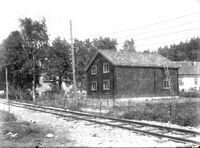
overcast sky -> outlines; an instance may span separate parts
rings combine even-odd
[[[100,36],[107,37],[116,38],[119,44],[118,48],[120,48],[124,40],[133,38],[135,41],[137,51],[142,51],[146,49],[155,50],[160,46],[162,46],[180,42],[190,38],[200,36],[200,4],[199,0],[0,0],[0,16],[1,20],[0,27],[0,42],[7,37],[11,31],[19,30],[19,18],[29,17],[35,20],[41,19],[45,16],[46,20],[47,26],[51,41],[56,37],[59,36],[69,41],[70,37],[69,28],[69,20],[72,19],[73,31],[73,37],[82,40],[89,38],[92,39]]]

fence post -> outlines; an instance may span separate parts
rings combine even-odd
[[[64,111],[65,109],[65,102],[66,104],[65,99],[65,95],[64,98]]]
[[[170,101],[170,123],[172,123],[172,103]]]
[[[130,99],[128,102],[128,112],[130,111],[130,107],[129,109],[130,105]]]
[[[126,112],[126,102],[124,102],[124,112]]]
[[[68,97],[70,96],[67,96],[65,100],[65,110],[68,109]]]
[[[94,107],[94,96],[93,98],[93,109]]]
[[[86,111],[86,97],[85,99],[85,113]]]
[[[78,104],[77,103],[78,107],[78,111],[79,109],[79,98],[77,98]]]
[[[115,110],[115,99],[113,102],[113,114]]]
[[[101,113],[102,101],[100,99],[100,116],[101,114]]]

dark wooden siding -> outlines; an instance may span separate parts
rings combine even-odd
[[[142,97],[150,97],[169,96],[171,95],[169,89],[164,89],[163,86],[163,80],[165,79],[165,75],[164,68],[148,67],[137,67],[119,66],[115,66],[102,56],[99,53],[90,66],[87,71],[87,94],[89,98],[109,98],[113,99],[114,98],[119,98]],[[178,69],[170,69],[170,73],[173,85],[176,95],[180,94],[179,93],[178,84]],[[110,81],[110,90],[103,90],[103,80],[107,80],[108,78]],[[109,63],[110,71],[109,73],[104,74],[103,71],[103,63]],[[97,91],[92,91],[91,88],[91,82],[93,81],[97,81],[98,88]],[[95,75],[91,75],[91,66],[93,65],[97,65],[97,74]]]
[[[125,98],[129,97],[148,96],[154,96],[154,69],[152,68],[142,68],[124,67],[117,67],[116,70],[116,78],[118,86],[117,84],[116,88],[116,98]]]
[[[107,60],[99,54],[97,56],[89,68],[88,67],[87,74],[87,94],[89,98],[113,98],[114,94],[114,66]],[[103,90],[103,80],[110,80],[110,90]],[[103,73],[103,63],[109,63],[110,71],[109,73]],[[97,81],[97,85],[98,85],[97,91],[92,91],[91,88],[91,82],[93,81]],[[91,66],[93,65],[97,65],[97,74],[95,75],[91,75]]]
[[[140,67],[117,67],[115,71],[116,79],[118,85],[116,85],[115,94],[116,94],[116,98],[120,98],[139,97],[148,97],[163,96],[167,96],[171,95],[169,91],[163,88],[163,81],[165,77],[164,69],[160,68]],[[170,72],[172,80],[174,87],[175,92],[178,94],[177,75],[178,70],[176,69],[170,69]]]
[[[162,68],[155,68],[156,78],[155,76],[156,84],[156,96],[169,96],[171,95],[169,89],[164,89],[163,86],[163,80],[164,80],[166,76],[165,75],[164,69]],[[177,95],[179,94],[178,85],[178,69],[169,69],[170,74],[171,78],[171,79],[176,96]]]

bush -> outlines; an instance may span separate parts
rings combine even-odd
[[[172,122],[173,122],[179,125],[184,126],[196,126],[200,125],[200,114],[193,112],[188,112],[190,113],[185,112],[181,112],[179,113],[175,113],[177,114],[173,115]]]
[[[27,100],[31,100],[32,98],[30,92],[31,91],[26,90],[22,90],[18,88],[15,88],[11,86],[9,89],[9,95],[8,93],[9,97],[8,95],[9,99],[14,100],[20,99]]]
[[[200,97],[200,92],[194,89],[192,89],[188,91],[182,91],[180,92],[180,96],[185,97],[198,98]]]
[[[196,109],[193,108],[198,108],[200,104],[195,103],[191,104],[184,103],[182,104],[174,104],[172,107],[172,115],[170,118],[169,105],[170,104],[158,103],[145,103],[144,105],[140,105],[134,106],[134,107],[131,111],[127,112],[126,112],[122,115],[120,117],[128,119],[141,120],[155,121],[162,122],[166,122],[171,120],[169,119],[172,119],[172,123],[177,124],[183,126],[196,126],[200,125],[200,115]]]
[[[37,138],[41,139],[45,138],[46,133],[51,132],[52,134],[52,131],[43,126],[40,126],[36,124],[24,121],[20,122],[16,122],[4,123],[3,126],[3,131],[4,135],[5,135],[10,132],[14,134],[15,133],[17,133],[17,137],[15,139],[27,138],[34,139],[32,138]],[[8,136],[6,137],[10,139]]]
[[[0,121],[5,122],[12,122],[17,120],[18,119],[14,116],[15,115],[5,111],[0,111],[0,117],[1,117]]]

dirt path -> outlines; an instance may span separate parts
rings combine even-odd
[[[35,122],[40,125],[44,125],[54,131],[54,135],[53,138],[45,138],[42,142],[43,147],[57,146],[61,147],[71,147],[75,146],[82,147],[82,146],[89,147],[127,147],[163,147],[167,147],[184,146],[180,143],[175,143],[171,141],[163,142],[159,142],[160,140],[155,137],[142,135],[143,134],[137,134],[126,130],[100,125],[94,124],[84,121],[80,121],[74,120],[67,118],[61,118],[54,115],[36,112],[37,111],[31,111],[24,109],[15,107],[11,107],[11,112],[15,114],[19,120],[23,121]],[[4,105],[0,104],[0,109],[4,109]],[[25,146],[27,145],[22,145]]]

